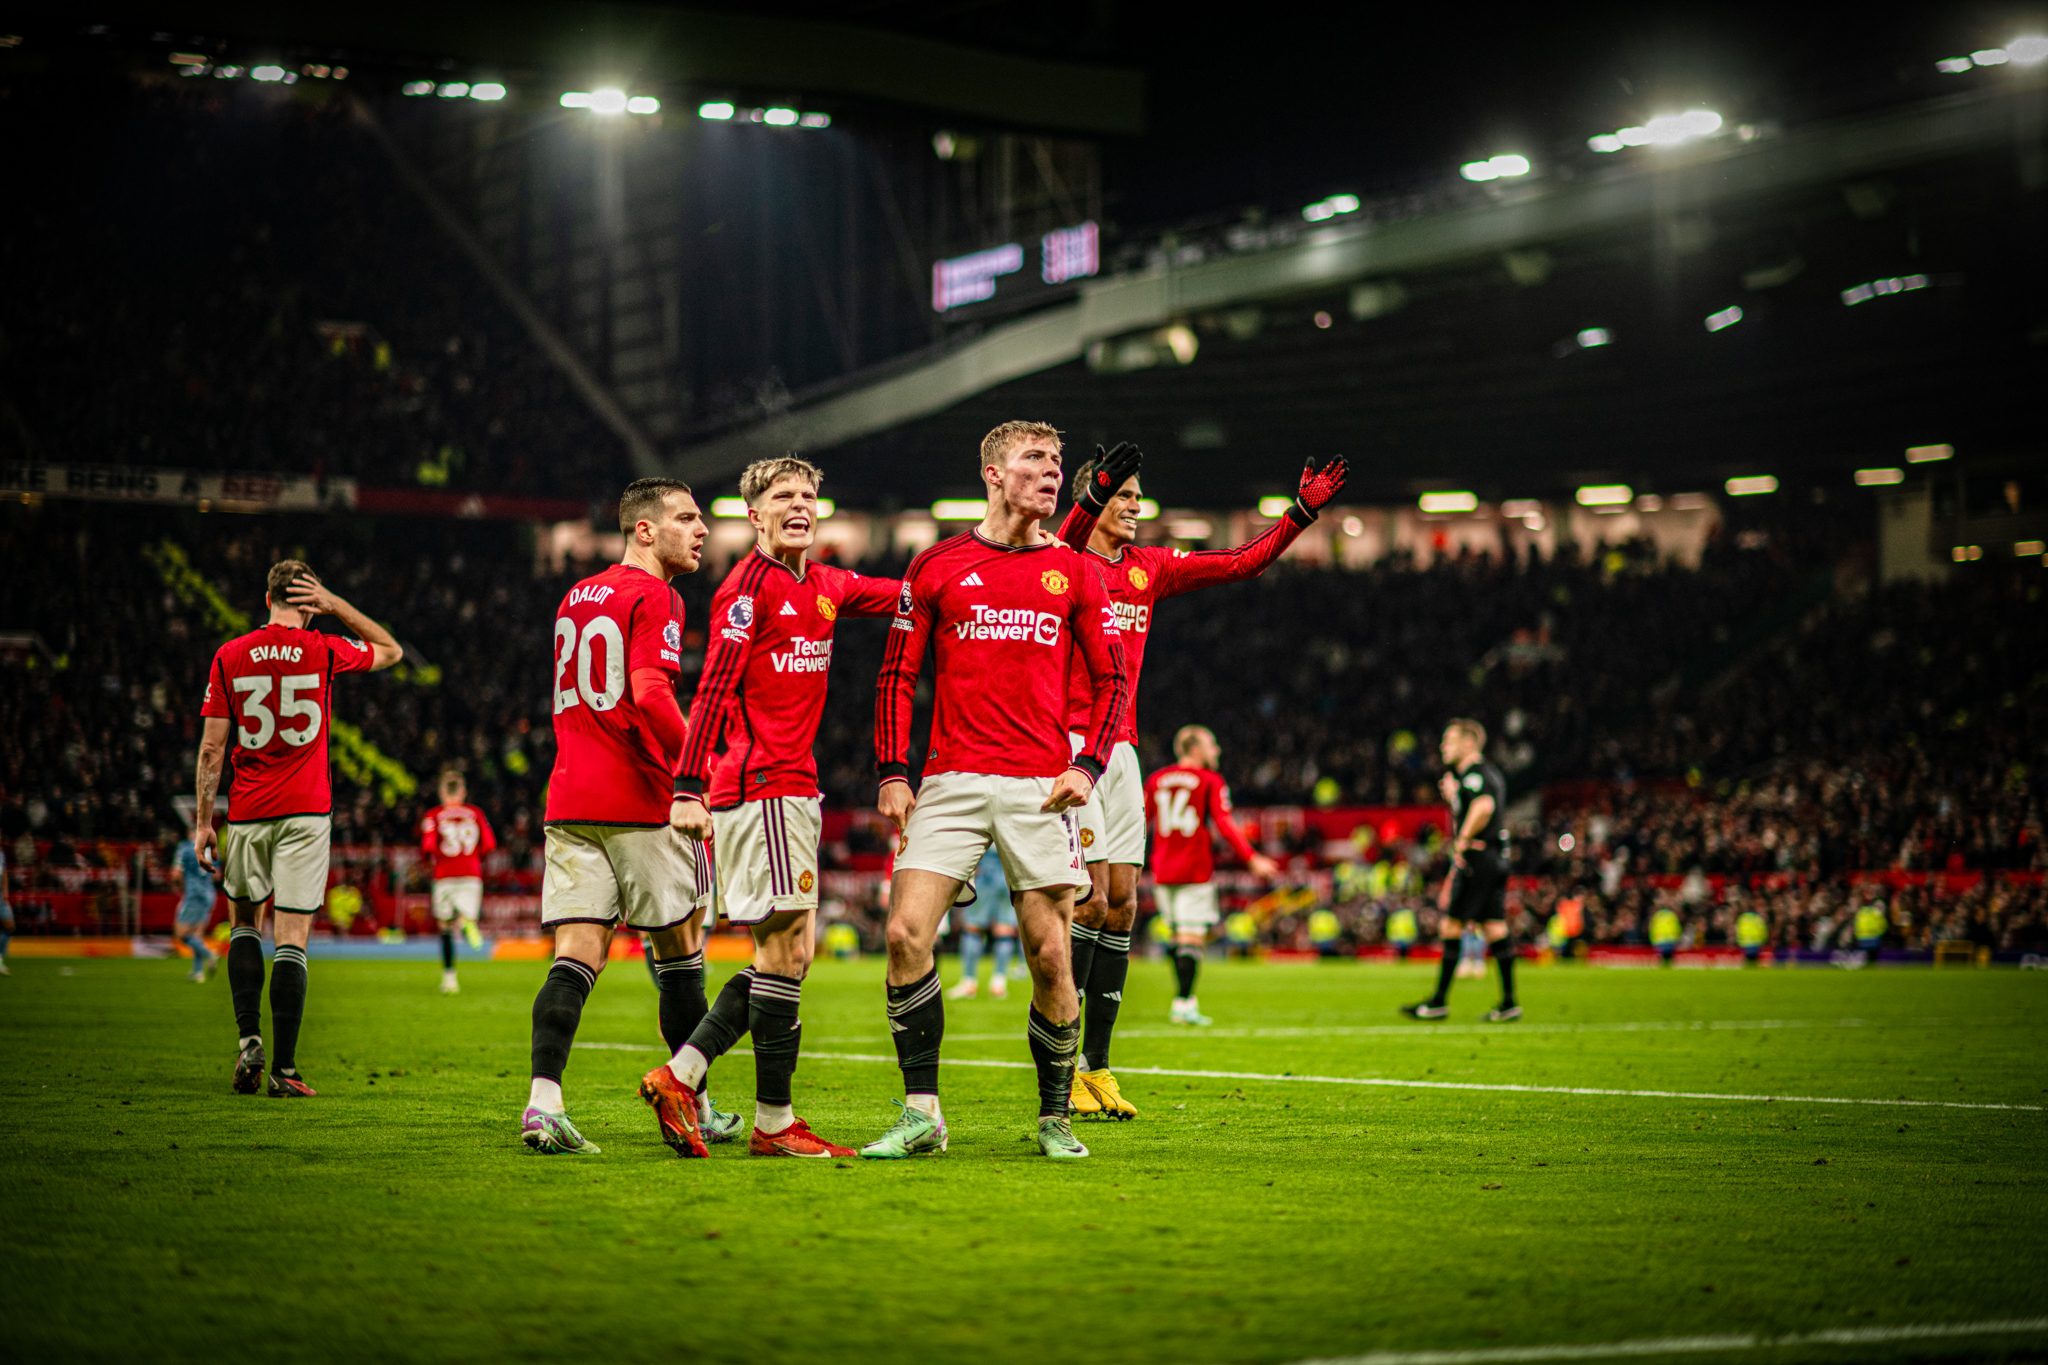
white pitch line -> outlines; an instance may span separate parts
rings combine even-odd
[[[1619,1342],[1449,1350],[1379,1351],[1343,1357],[1323,1357],[1294,1363],[1298,1365],[1511,1365],[1515,1362],[1604,1359],[1675,1354],[1781,1349],[1808,1346],[1853,1346],[2002,1334],[2039,1334],[2048,1331],[2048,1318],[2035,1317],[1970,1323],[1829,1329],[1776,1336],[1741,1334],[1643,1339]]]
[[[1116,1071],[1123,1075],[1153,1075],[1192,1078],[1342,1084],[1395,1088],[1653,1098],[1948,1108],[2008,1111],[2040,1111],[2044,1106],[2034,1105],[1728,1093],[1448,1082],[1298,1074],[1119,1066]],[[895,1055],[805,1052],[805,1059],[897,1064]],[[1012,1060],[947,1058],[942,1065],[988,1067],[1006,1069],[1034,1069],[1034,1062]]]
[[[1479,1035],[1506,1037],[1522,1034],[1567,1034],[1621,1032],[1688,1032],[1814,1028],[1846,1028],[1935,1025],[1945,1020],[1894,1021],[1842,1020],[1745,1020],[1624,1022],[1581,1024],[1484,1024],[1452,1025],[1424,1023],[1380,1026],[1201,1028],[1178,1027],[1169,1029],[1118,1028],[1118,1038],[1237,1038],[1260,1039],[1346,1037],[1438,1037],[1450,1035]],[[1022,1036],[1020,1031],[1000,1034],[947,1034],[959,1041],[1004,1041]],[[870,1040],[883,1041],[879,1034]]]

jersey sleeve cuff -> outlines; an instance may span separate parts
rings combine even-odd
[[[690,796],[702,798],[705,790],[705,784],[702,777],[678,774],[674,780],[673,794],[677,797]]]
[[[894,779],[909,782],[909,771],[908,764],[903,762],[885,762],[878,764],[878,775],[880,780],[884,782]]]
[[[1103,762],[1089,754],[1084,753],[1074,757],[1069,766],[1086,774],[1093,784],[1100,781],[1104,768]]]
[[[1311,525],[1318,518],[1318,513],[1307,509],[1298,498],[1289,506],[1286,514],[1296,525],[1304,529]]]

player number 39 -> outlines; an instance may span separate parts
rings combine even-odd
[[[312,742],[320,731],[323,715],[317,702],[294,694],[318,688],[320,680],[316,674],[287,675],[275,678],[260,674],[234,678],[231,685],[233,691],[242,697],[241,711],[244,724],[237,729],[238,742],[244,749],[261,750],[275,737],[282,737],[288,744],[301,747]],[[307,721],[302,728],[280,727],[280,715],[288,722],[303,717]],[[273,712],[268,703],[274,683],[278,694],[277,710]]]
[[[596,712],[613,710],[625,694],[625,645],[618,623],[610,617],[596,616],[586,623],[579,635],[576,623],[565,617],[557,619],[554,630],[556,691],[553,710],[556,715],[586,702]],[[594,674],[593,643],[603,642],[603,674],[601,686]],[[574,657],[574,688],[562,686],[564,672]]]

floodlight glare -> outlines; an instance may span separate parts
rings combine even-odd
[[[624,113],[628,103],[628,99],[624,92],[614,88],[603,88],[590,93],[587,106],[594,113],[605,116],[615,116]]]
[[[820,112],[808,112],[801,115],[799,122],[802,127],[809,128],[829,128],[831,124],[831,115]]]
[[[775,126],[788,126],[796,124],[800,118],[798,112],[792,109],[777,107],[770,107],[765,110],[762,121]]]
[[[1708,316],[1705,320],[1705,328],[1711,332],[1718,332],[1741,321],[1744,315],[1741,306],[1731,306]]]
[[[1772,493],[1778,489],[1778,480],[1773,476],[1759,476],[1741,477],[1729,479],[1724,486],[1730,496],[1746,496]]]
[[[1579,505],[1592,507],[1625,505],[1633,501],[1634,495],[1632,488],[1626,485],[1581,486],[1576,492],[1575,497]]]
[[[1641,126],[1630,126],[1617,130],[1615,137],[1625,146],[1639,146],[1647,144],[1651,140],[1648,130]]]
[[[1935,444],[1908,448],[1905,454],[1908,463],[1920,463],[1944,461],[1954,456],[1954,446],[1947,444]]]
[[[626,107],[627,112],[637,115],[650,115],[659,111],[660,105],[658,99],[648,96],[631,97],[627,102]]]
[[[1627,145],[1620,137],[1614,134],[1601,134],[1588,139],[1588,146],[1594,153],[1609,154],[1619,152]]]
[[[594,97],[590,92],[572,92],[564,92],[560,97],[560,106],[567,108],[591,108]]]
[[[836,510],[836,504],[833,499],[825,498],[819,498],[816,503],[817,509],[817,515],[820,520],[832,517]]]
[[[732,103],[725,101],[713,101],[700,104],[698,111],[699,117],[703,119],[725,121],[733,118],[735,110]]]
[[[471,87],[469,93],[470,98],[486,102],[503,100],[507,93],[506,86],[494,82],[478,83]]]
[[[711,510],[713,516],[732,518],[744,518],[748,510],[748,506],[744,499],[737,497],[721,497],[712,499]]]
[[[1974,64],[1969,57],[1961,57],[1940,60],[1936,64],[1936,70],[1948,74],[1958,74],[1973,69]]]
[[[986,500],[970,499],[941,499],[931,504],[930,513],[935,520],[953,520],[957,521],[978,520],[986,516],[987,506]]]
[[[1474,511],[1479,504],[1476,495],[1468,491],[1447,491],[1422,494],[1417,502],[1422,512],[1433,514],[1464,513]]]
[[[1305,220],[1313,222],[1325,220],[1343,214],[1358,211],[1361,202],[1357,196],[1349,194],[1337,194],[1302,208],[1301,215]]]
[[[1858,486],[1878,486],[1898,484],[1905,480],[1905,470],[1895,467],[1861,469],[1855,471],[1854,480]]]
[[[453,82],[441,85],[437,92],[440,97],[447,98],[459,98],[467,96],[470,92],[470,86],[463,82]]]
[[[1989,66],[2006,64],[2010,59],[2010,53],[2004,48],[1991,48],[1971,53],[1971,61],[1978,66]]]
[[[2027,540],[2014,543],[2014,554],[2019,557],[2030,557],[2048,554],[2048,543],[2041,540]]]
[[[1489,161],[1476,161],[1464,164],[1461,168],[1461,175],[1468,180],[1478,182],[1490,181],[1498,178],[1499,173]]]
[[[1514,177],[1528,174],[1532,166],[1526,157],[1514,154],[1502,154],[1491,157],[1488,163],[1500,177]]]
[[[2029,35],[2014,40],[2006,45],[2004,50],[2012,62],[2024,65],[2034,65],[2048,59],[2048,37]]]
[[[1271,519],[1286,515],[1289,509],[1294,503],[1294,499],[1282,496],[1267,496],[1259,499],[1257,510],[1260,516]]]
[[[1608,329],[1595,327],[1582,330],[1576,335],[1577,344],[1583,348],[1594,348],[1610,344],[1612,339]]]
[[[286,73],[282,67],[274,65],[264,65],[253,68],[250,72],[251,79],[262,82],[272,82],[281,81]]]
[[[1140,498],[1137,516],[1139,520],[1150,520],[1157,519],[1160,514],[1159,504],[1154,500]]]
[[[434,89],[434,83],[430,81],[412,81],[404,84],[401,88],[401,94],[408,96],[422,96],[431,94]],[[571,96],[563,95],[563,103],[567,105]]]

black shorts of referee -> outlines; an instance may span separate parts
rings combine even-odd
[[[1506,920],[1505,895],[1508,874],[1504,859],[1494,850],[1467,850],[1464,855],[1464,867],[1452,869],[1449,903],[1445,913],[1448,918],[1465,923]]]

